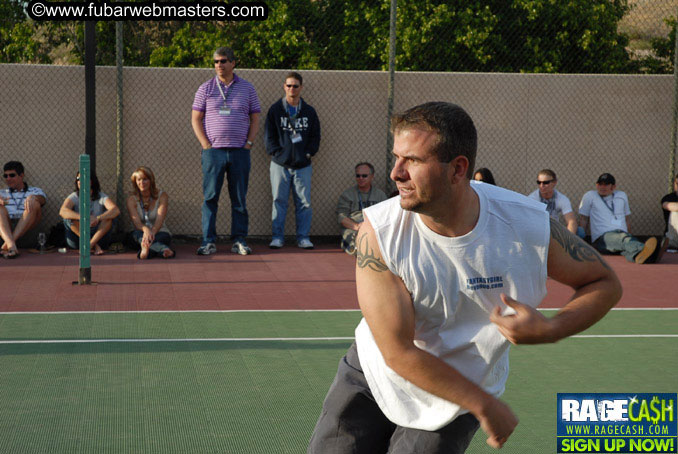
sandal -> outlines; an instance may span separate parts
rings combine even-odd
[[[7,259],[13,259],[17,258],[20,255],[17,249],[11,249],[3,253],[3,257]]]
[[[110,252],[115,254],[119,253],[123,253],[125,250],[125,246],[120,242],[115,242],[110,245],[109,250]]]

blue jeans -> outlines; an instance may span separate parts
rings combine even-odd
[[[71,230],[71,219],[62,219],[65,227],[65,238],[68,247],[72,249],[79,249],[79,236]],[[117,218],[113,220],[113,224],[110,230],[99,240],[98,244],[103,250],[108,249],[112,241],[112,234],[117,225]],[[99,226],[97,224],[94,228],[90,227],[90,239],[97,231]]]
[[[154,240],[149,249],[156,255],[161,255],[165,249],[168,249],[171,243],[171,235],[166,232],[159,231],[155,235]],[[143,231],[139,230],[135,230],[131,233],[134,239],[140,246],[143,238]]]
[[[621,230],[614,230],[605,233],[598,238],[593,242],[593,246],[599,251],[605,253],[619,254],[620,253],[630,262],[634,262],[635,257],[644,247],[644,243],[628,233]]]
[[[202,207],[202,228],[203,236],[202,245],[216,242],[216,219],[220,194],[224,180],[224,175],[226,175],[231,206],[231,239],[244,241],[248,231],[248,215],[246,204],[249,174],[251,165],[250,156],[250,150],[243,148],[212,148],[202,151],[203,192],[204,200]]]
[[[283,240],[285,223],[288,205],[290,189],[293,189],[292,193],[295,206],[296,228],[297,241],[309,238],[312,217],[311,198],[311,187],[312,165],[299,169],[288,169],[272,161],[270,167],[270,176],[273,200],[272,211],[272,238]]]

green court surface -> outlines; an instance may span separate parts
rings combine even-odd
[[[340,358],[350,344],[360,312],[303,311],[273,312],[66,313],[0,314],[0,453],[303,453]],[[556,392],[652,393],[678,392],[678,310],[613,311],[585,335],[550,345],[513,347],[511,354],[511,373],[504,398],[521,420],[517,429],[501,453],[555,453]],[[498,452],[484,445],[485,435],[479,430],[468,453]]]

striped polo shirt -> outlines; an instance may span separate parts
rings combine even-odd
[[[12,191],[8,188],[0,190],[0,197],[5,198],[5,209],[6,207],[10,219],[18,219],[22,217],[25,209],[25,199],[32,195],[44,197],[46,200],[46,195],[42,189],[36,187],[28,186],[26,190]]]
[[[208,139],[214,148],[239,148],[245,146],[250,124],[249,115],[261,112],[259,100],[254,86],[250,83],[234,74],[232,82],[228,85],[220,81],[217,76],[202,84],[196,92],[192,109],[204,113],[203,126]],[[217,84],[220,85],[226,100],[226,104],[230,111],[230,115],[223,115],[219,113],[224,104],[224,100]]]

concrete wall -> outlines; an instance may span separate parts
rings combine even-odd
[[[433,99],[459,103],[473,116],[479,133],[478,167],[490,167],[499,184],[525,194],[535,189],[536,172],[545,167],[555,170],[559,178],[558,188],[577,206],[584,192],[593,188],[598,174],[608,171],[617,177],[618,188],[628,193],[632,209],[631,230],[638,235],[659,234],[664,227],[658,200],[667,192],[673,100],[672,76],[396,73],[396,111]],[[56,222],[61,201],[71,192],[79,154],[84,153],[84,68],[32,65],[0,65],[0,128],[1,160],[19,159],[24,163],[28,182],[44,188],[49,197],[43,227]],[[169,228],[175,233],[194,235],[200,234],[201,179],[200,148],[190,126],[191,105],[197,86],[214,75],[212,69],[129,68],[124,68],[124,155],[123,160],[125,192],[130,191],[129,176],[138,165],[149,165],[155,172],[160,186],[170,194]],[[353,165],[364,159],[376,165],[378,186],[386,189],[387,163],[387,74],[382,72],[304,71],[304,99],[316,108],[322,124],[321,149],[314,162],[312,198],[314,213],[311,235],[334,235],[338,233],[334,210],[339,193],[354,183]],[[235,70],[257,88],[262,107],[260,132],[253,148],[248,204],[251,236],[270,236],[271,201],[268,158],[263,147],[263,122],[267,108],[281,96],[285,70]],[[116,68],[97,68],[97,168],[104,192],[115,197],[116,167]],[[223,188],[217,227],[220,236],[230,233],[230,204]],[[286,234],[294,235],[293,206],[289,210]]]

